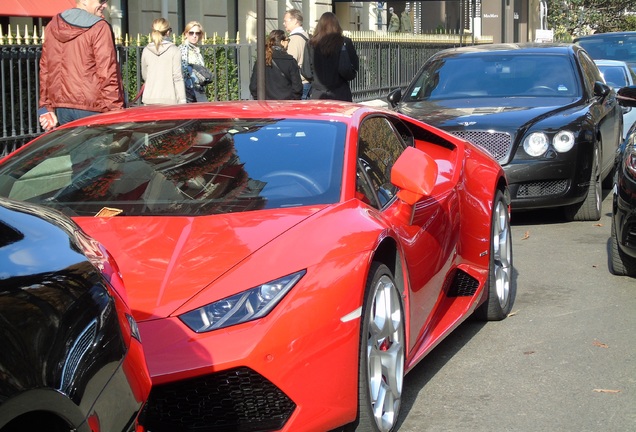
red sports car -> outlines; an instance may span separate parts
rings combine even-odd
[[[324,431],[350,424],[362,431],[390,431],[398,419],[404,375],[466,318],[472,315],[491,320],[505,319],[515,299],[507,181],[500,164],[476,146],[402,114],[355,104],[323,101],[281,102],[242,101],[235,102],[137,108],[87,118],[49,132],[5,158],[0,164],[0,195],[53,207],[64,212],[111,251],[119,263],[134,314],[139,326],[154,387],[140,421],[148,431]]]

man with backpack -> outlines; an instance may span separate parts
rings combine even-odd
[[[299,9],[290,9],[285,13],[283,23],[285,29],[288,33],[289,37],[289,42],[287,48],[287,53],[291,55],[298,63],[300,69],[303,63],[304,49],[309,37],[307,32],[303,28],[303,16]],[[301,76],[302,79],[303,89],[302,99],[307,99],[308,93],[311,85],[305,78]]]

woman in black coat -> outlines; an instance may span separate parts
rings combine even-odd
[[[265,89],[266,99],[271,100],[301,99],[303,90],[303,86],[297,61],[289,54],[285,50],[286,44],[288,40],[283,30],[272,30],[270,33],[266,42],[265,59]],[[257,100],[257,65],[255,62],[250,82],[250,92],[253,98]]]
[[[311,83],[311,88],[309,94],[309,99],[333,99],[345,101],[352,101],[352,95],[349,83],[353,76],[342,76],[339,70],[340,56],[344,46],[352,67],[355,71],[353,77],[359,68],[359,59],[351,39],[343,35],[343,31],[336,15],[330,12],[325,12],[319,20],[312,36],[308,42],[309,46],[305,54],[302,73]]]

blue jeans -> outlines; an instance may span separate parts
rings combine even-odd
[[[304,83],[303,86],[303,91],[301,99],[304,100],[308,99],[308,94],[311,87],[311,83]]]
[[[81,118],[87,117],[92,115],[99,114],[99,112],[68,108],[56,108],[55,111],[58,120],[59,126]]]

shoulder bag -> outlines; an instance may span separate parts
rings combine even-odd
[[[357,72],[352,63],[347,50],[346,42],[344,42],[340,52],[338,67],[338,72],[342,79],[346,81],[350,81],[356,78]]]

